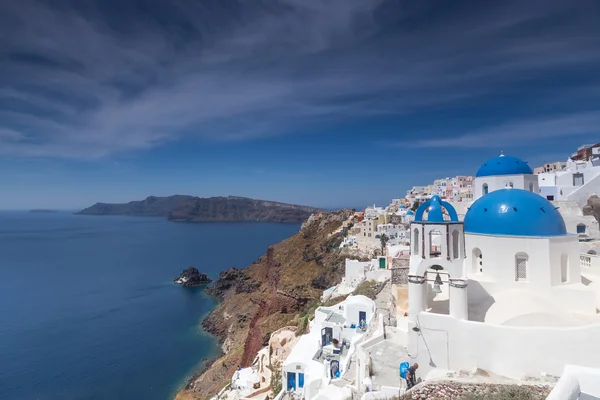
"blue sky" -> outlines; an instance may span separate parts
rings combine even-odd
[[[475,173],[479,165],[500,152],[521,157],[534,166],[549,161],[564,160],[581,144],[600,141],[600,4],[596,1],[502,1],[306,0],[148,0],[60,1],[22,0],[0,2],[0,209],[31,208],[80,208],[99,202],[122,202],[154,195],[187,194],[202,196],[237,195],[327,207],[356,206],[390,201],[414,185],[430,183],[436,177]]]

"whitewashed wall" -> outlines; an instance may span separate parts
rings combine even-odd
[[[499,175],[495,176],[476,177],[473,182],[473,199],[476,200],[483,196],[483,185],[487,184],[489,193],[496,190],[504,189],[512,183],[512,187],[530,191],[537,194],[539,191],[538,175]]]
[[[567,365],[559,381],[546,400],[590,400],[600,398],[600,369],[582,367],[571,365]]]
[[[419,319],[420,334],[409,329],[410,344],[409,351],[412,356],[416,356],[420,366],[419,375],[423,377],[434,368],[430,364],[430,356],[433,364],[438,368],[453,370],[480,368],[493,373],[516,379],[528,376],[538,376],[543,373],[559,376],[567,363],[596,368],[600,368],[600,341],[595,340],[600,334],[600,324],[596,324],[571,328],[535,328],[507,327],[455,319],[445,315],[421,313]]]

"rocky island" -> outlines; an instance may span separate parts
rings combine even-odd
[[[200,273],[197,269],[193,267],[189,267],[181,273],[178,277],[174,279],[174,283],[179,284],[185,287],[194,287],[201,286],[209,284],[212,280],[208,278],[206,274]]]
[[[298,223],[304,220],[314,213],[322,211],[318,208],[235,196],[203,198],[183,195],[175,195],[166,197],[159,197],[151,196],[141,201],[135,201],[120,204],[102,203],[97,203],[76,213],[83,215],[119,215],[157,217],[166,217],[169,221],[184,222],[234,222],[249,221]]]
[[[337,283],[344,274],[344,258],[339,247],[345,232],[333,234],[354,211],[341,211],[315,214],[302,224],[301,230],[295,235],[269,248],[266,253],[246,269],[231,268],[220,273],[220,278],[205,291],[218,298],[221,303],[201,322],[204,330],[218,336],[224,354],[217,359],[206,363],[201,371],[189,380],[187,387],[177,395],[177,400],[206,399],[217,393],[231,378],[238,365],[249,366],[258,352],[268,341],[272,332],[289,325],[300,325],[303,313],[320,299],[323,290]]]

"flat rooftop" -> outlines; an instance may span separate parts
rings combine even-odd
[[[363,350],[370,354],[373,364],[373,375],[372,380],[374,388],[382,386],[389,386],[400,387],[401,383],[401,379],[399,375],[399,366],[401,362],[407,361],[412,364],[413,362],[408,356],[403,346],[397,343],[390,338]]]

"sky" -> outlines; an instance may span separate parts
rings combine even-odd
[[[331,208],[386,204],[413,186],[427,184],[440,177],[475,174],[480,165],[501,152],[524,159],[534,167],[545,162],[564,160],[582,144],[600,142],[600,4],[597,0],[564,1],[298,0],[18,0],[0,0],[0,209],[42,208],[77,209],[99,202],[124,202],[154,195],[189,194],[203,197],[235,195]]]

